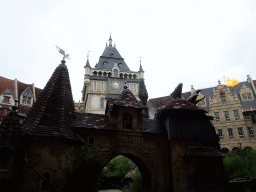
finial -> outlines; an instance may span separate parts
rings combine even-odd
[[[218,84],[221,85],[220,79],[219,81],[218,79]]]
[[[107,41],[106,43],[106,48],[107,46]]]
[[[114,42],[114,46],[116,49],[116,44]]]
[[[111,34],[111,30],[110,32],[109,45],[109,47],[112,47],[112,43]]]

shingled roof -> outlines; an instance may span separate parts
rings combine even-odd
[[[112,69],[114,67],[115,63],[119,64],[120,63],[123,65],[118,65],[120,71],[130,71],[129,67],[127,65],[116,48],[117,47],[108,46],[108,47],[106,46],[104,51],[102,55],[99,60],[98,64],[94,67],[96,68],[105,69]]]
[[[10,148],[11,149],[15,150],[19,145],[20,124],[20,119],[18,115],[18,112],[12,111],[11,110],[5,118],[4,118],[2,123],[0,126],[0,149]],[[17,106],[15,106],[16,108],[14,109],[17,109]]]
[[[84,128],[101,129],[112,129],[111,123],[109,122],[108,117],[107,115],[99,114],[81,113],[76,113],[77,118],[74,120],[70,126],[73,128]]]
[[[0,77],[0,93],[1,95],[3,91],[8,87],[10,87],[10,89],[13,95],[14,95],[14,81],[3,77],[1,75]]]
[[[142,109],[147,107],[141,103],[143,102],[137,100],[135,96],[133,94],[127,87],[128,86],[124,86],[124,90],[123,91],[117,99],[109,98],[107,101],[107,105],[105,114],[106,112],[107,114],[107,110],[114,110],[112,109],[116,106],[120,106],[133,108],[137,108]]]
[[[39,99],[34,103],[32,108],[29,113],[21,128],[21,135],[29,134],[27,135],[46,136],[63,137],[74,140],[78,140],[83,141],[80,137],[70,129],[70,125],[73,120],[75,116],[75,112],[69,77],[69,74],[64,59],[61,64],[57,67],[43,90],[41,94]]]
[[[169,109],[187,110],[197,110],[206,112],[205,110],[196,106],[196,104],[195,104],[183,99],[173,99],[175,100],[170,100],[167,104],[162,106],[157,109],[157,114],[160,115],[164,110]]]

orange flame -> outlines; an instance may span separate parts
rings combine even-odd
[[[226,78],[224,75],[223,77],[225,85],[233,87],[238,84],[239,84],[239,83],[238,79],[234,78],[229,79],[231,78]]]

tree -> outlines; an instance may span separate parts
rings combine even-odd
[[[74,168],[68,179],[68,185],[69,183],[68,190],[71,191],[71,190],[78,191],[89,191],[94,192],[98,191],[98,184],[95,182],[97,181],[96,176],[97,171],[99,168],[99,160],[100,160],[98,151],[98,147],[97,145],[93,145],[87,150],[86,151],[84,145],[79,151],[77,148],[73,148],[74,156],[74,158],[70,158],[68,154],[69,160],[69,164]]]
[[[228,152],[223,160],[224,165],[227,176],[229,180],[233,180],[233,179],[247,176],[251,179],[256,177],[256,150],[252,149],[242,149],[240,144],[240,147],[235,151]]]

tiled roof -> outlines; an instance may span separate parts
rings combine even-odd
[[[15,150],[19,145],[19,139],[18,139],[20,131],[20,124],[18,116],[17,115],[15,116],[8,116],[4,118],[2,123],[0,126],[0,149],[6,148],[10,148]]]
[[[7,117],[8,112],[11,110],[10,107],[11,106],[5,106],[3,105],[0,109],[0,120],[3,119],[6,115]]]
[[[158,120],[154,119],[147,119],[146,117],[143,121],[143,125],[142,130],[143,132],[152,133],[162,133],[161,129],[160,128]]]
[[[188,147],[185,152],[184,151],[183,157],[198,157],[202,156],[207,157],[224,157],[226,156],[221,153],[221,152],[216,149],[211,147],[199,146],[188,146]]]
[[[150,99],[149,98],[148,105],[149,114],[153,115],[151,116],[153,117],[156,112],[158,108],[164,105],[170,101],[170,96],[164,96],[166,97],[162,97]],[[182,93],[182,95],[186,100],[191,94],[191,92],[185,92],[187,93]]]
[[[30,106],[28,106],[21,104],[18,106],[18,111],[19,113],[28,114],[32,107]]]
[[[112,110],[114,106],[119,106],[135,108],[141,108],[139,109],[145,108],[145,104],[144,106],[141,101],[138,101],[131,91],[127,88],[124,88],[123,92],[120,94],[119,98],[116,99],[110,98],[107,100],[107,105],[106,112],[107,110],[107,109]]]
[[[68,69],[64,63],[58,66],[55,70],[42,92],[39,99],[34,103],[32,108],[29,113],[21,128],[22,135],[26,134],[30,135],[45,136],[51,136],[58,137],[62,136],[69,139],[78,140],[83,141],[80,137],[70,129],[70,125],[73,120],[75,116],[75,112],[72,93],[70,83]]]
[[[115,47],[105,47],[105,49],[102,55],[99,59],[99,61],[95,67],[95,68],[102,69],[112,69],[114,67],[115,63],[122,63],[122,66],[117,65],[121,72],[122,71],[130,71],[129,67],[127,65],[124,60],[119,53]],[[106,60],[107,64],[103,64]]]
[[[73,120],[73,121],[70,126],[70,127],[75,128],[85,128],[102,129],[112,129],[112,126],[108,119],[108,116],[106,115],[99,114],[81,113],[76,113],[77,118]]]
[[[14,80],[12,80],[5,78],[1,76],[0,77],[0,94],[8,87],[10,87],[12,93],[14,96]]]
[[[231,94],[235,94],[236,93],[240,102],[242,106],[242,108],[245,108],[256,107],[256,99],[252,101],[248,101],[242,102],[239,92],[243,85],[243,84],[249,88],[253,90],[251,83],[249,83],[246,81],[242,82],[241,82],[237,85],[233,87],[228,87],[230,91]],[[206,98],[207,107],[202,108],[209,112],[209,97],[213,98],[213,89],[216,89],[216,87],[210,87],[212,88],[201,89],[201,92]],[[256,98],[254,91],[252,91],[253,93],[254,98]],[[224,85],[225,88],[228,86]],[[255,85],[255,81],[253,81],[254,83]]]
[[[186,100],[182,99],[173,99],[175,100],[171,100],[166,104],[158,108],[157,111],[158,114],[163,112],[166,109],[172,109],[183,110],[181,109],[186,110],[196,110],[205,111],[205,110],[196,106],[196,104],[194,104]]]

